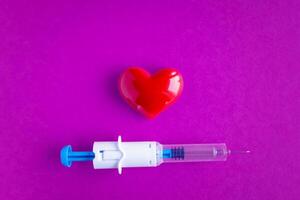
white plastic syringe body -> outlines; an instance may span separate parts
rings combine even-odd
[[[120,135],[117,142],[94,142],[93,146],[93,150],[95,157],[93,160],[93,165],[94,169],[104,169],[117,168],[120,175],[123,167],[153,167],[158,166],[162,162],[161,157],[161,151],[162,147],[159,143],[154,141],[144,142],[122,142]]]

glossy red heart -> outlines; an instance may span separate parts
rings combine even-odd
[[[173,69],[163,69],[152,75],[143,69],[142,68],[134,67],[126,70],[121,76],[119,84],[119,89],[121,94],[129,104],[142,113],[151,118],[156,116],[163,110],[176,101],[176,100],[181,93],[183,88],[183,79],[181,75],[177,70]]]

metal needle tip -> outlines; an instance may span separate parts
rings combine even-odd
[[[228,153],[231,154],[248,154],[252,152],[249,150],[229,150]]]

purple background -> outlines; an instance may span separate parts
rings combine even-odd
[[[0,7],[0,195],[0,199],[197,199],[205,200],[212,199],[299,199],[300,191],[300,114],[300,66],[300,1],[186,1],[152,1],[148,3],[141,1],[26,1],[0,0]],[[232,156],[227,162],[165,165],[155,168],[124,169],[123,175],[119,176],[116,170],[92,170],[92,163],[75,163],[70,169],[62,167],[59,160],[59,152],[62,146],[70,143],[75,150],[90,150],[94,140],[116,140],[118,134],[122,134],[124,141],[137,140],[155,140],[164,143],[187,143],[226,142],[231,149],[249,149],[253,154]],[[181,71],[185,80],[185,88],[179,100],[154,120],[149,120],[132,110],[120,97],[117,90],[117,79],[121,72],[131,65],[140,66],[152,72],[164,67],[175,67]]]

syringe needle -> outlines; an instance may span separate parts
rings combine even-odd
[[[250,150],[228,150],[228,153],[231,154],[247,154],[251,153]]]

